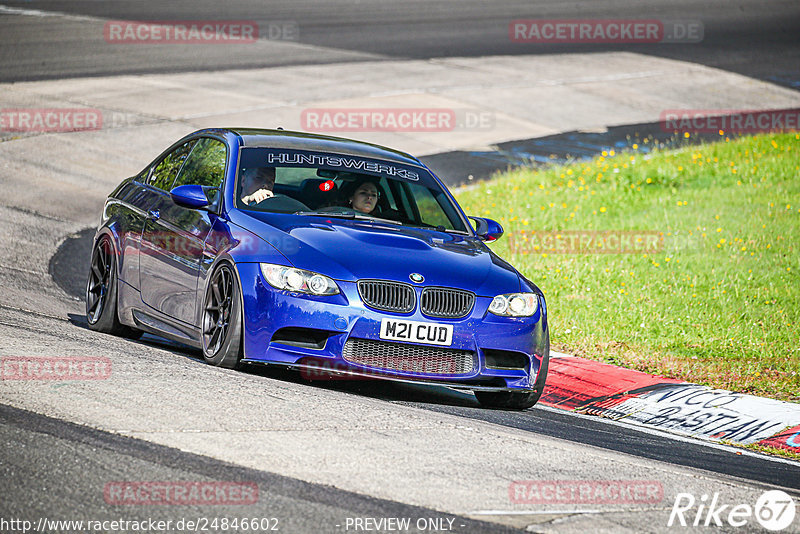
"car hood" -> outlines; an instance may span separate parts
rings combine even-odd
[[[240,212],[237,223],[258,235],[281,253],[296,267],[321,273],[338,280],[353,281],[360,279],[386,279],[409,282],[409,275],[416,272],[425,278],[423,284],[467,289],[483,296],[493,296],[499,293],[519,291],[520,279],[515,269],[496,255],[478,238],[384,223],[325,217],[289,215],[269,213]]]

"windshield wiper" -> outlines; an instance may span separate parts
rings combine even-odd
[[[354,214],[354,218],[358,220],[363,220],[373,222],[382,222],[390,223],[396,225],[402,225],[402,222],[378,217],[374,217],[367,215],[358,214]]]
[[[339,218],[360,220],[372,222],[382,222],[398,225],[402,225],[402,222],[383,218],[370,216],[365,214],[356,213],[352,211],[332,212],[306,211],[299,211],[294,213],[296,215],[330,217]]]
[[[293,215],[316,216],[330,216],[348,218],[354,218],[355,214],[351,212],[331,212],[309,211],[296,211]]]

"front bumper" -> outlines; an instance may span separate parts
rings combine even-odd
[[[441,385],[459,389],[496,391],[533,389],[544,358],[548,358],[546,310],[542,301],[534,316],[521,318],[501,317],[486,313],[492,297],[477,297],[469,315],[462,319],[438,319],[425,316],[419,311],[419,293],[415,309],[405,315],[374,310],[364,306],[354,282],[337,281],[341,294],[321,297],[276,290],[263,280],[257,263],[241,263],[237,266],[242,284],[245,362],[276,364],[299,369],[308,377],[327,376],[380,379]],[[448,347],[381,340],[379,335],[381,320],[386,317],[453,326],[452,344]],[[380,347],[386,365],[376,364],[375,359],[353,357],[355,347]],[[471,359],[470,365],[434,366],[430,360],[445,361],[455,357]]]

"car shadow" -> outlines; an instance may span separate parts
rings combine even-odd
[[[282,367],[257,364],[244,364],[239,371],[252,375],[299,384],[310,387],[342,392],[392,402],[433,404],[464,407],[480,407],[473,394],[454,390],[441,386],[395,382],[379,379],[344,380],[340,379],[326,380],[310,380],[302,376],[299,372]],[[190,346],[146,333],[138,340],[128,339],[130,343],[156,347],[187,359],[200,365],[207,365],[203,360],[202,351]],[[75,326],[90,331],[85,315],[69,313],[68,321]]]
[[[441,386],[422,384],[416,384],[379,379],[367,379],[347,380],[343,379],[323,380],[310,380],[303,377],[299,372],[277,367],[257,364],[248,364],[241,370],[247,373],[291,382],[317,388],[354,394],[390,402],[424,403],[466,407],[480,407],[473,394],[454,390]]]
[[[173,354],[184,357],[196,363],[205,365],[202,356],[202,350],[184,344],[146,333],[145,333],[138,339],[133,339],[116,336],[113,336],[117,339],[123,339],[131,343],[156,347],[168,351]],[[85,315],[68,313],[68,321],[75,326],[90,331],[95,332],[89,329]]]

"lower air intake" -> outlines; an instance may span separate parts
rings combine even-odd
[[[469,351],[424,346],[353,338],[346,341],[343,351],[343,358],[349,362],[370,368],[397,371],[408,373],[432,375],[467,375],[474,372],[474,354]]]

